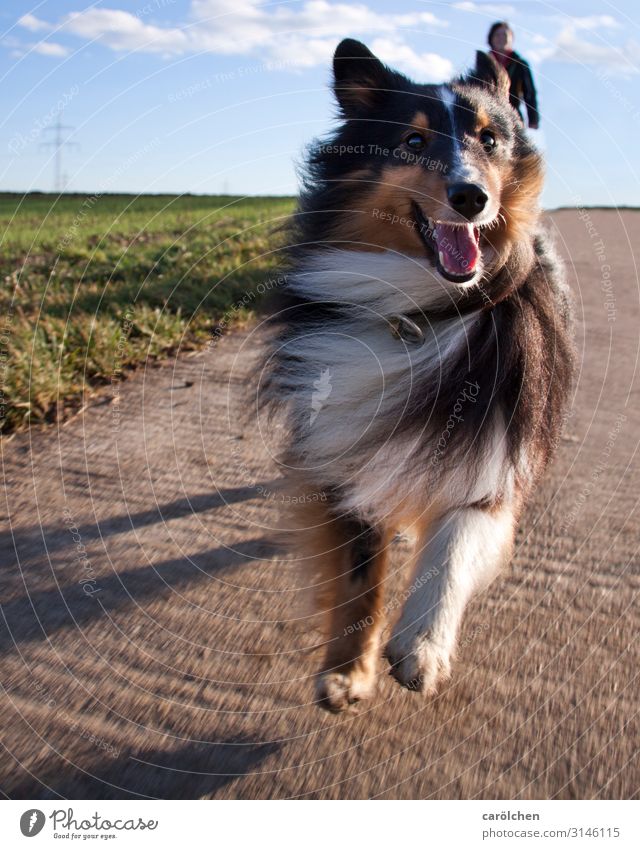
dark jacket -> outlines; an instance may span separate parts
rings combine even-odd
[[[540,119],[537,106],[537,97],[532,75],[529,65],[520,55],[513,51],[507,64],[506,69],[511,81],[510,92],[510,100],[512,105],[522,117],[521,104],[526,106],[529,124],[538,124]]]

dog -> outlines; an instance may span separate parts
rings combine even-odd
[[[559,261],[540,220],[539,198],[543,182],[543,162],[509,102],[509,78],[488,54],[477,53],[476,69],[446,85],[418,84],[383,64],[362,43],[347,38],[335,49],[333,86],[341,121],[336,133],[310,148],[302,193],[289,228],[282,286],[270,320],[273,331],[262,371],[261,398],[282,411],[287,440],[280,457],[292,508],[284,523],[301,564],[318,575],[319,601],[327,623],[326,658],[317,679],[317,701],[336,712],[372,695],[387,610],[383,594],[392,542],[400,532],[414,540],[413,568],[403,608],[384,650],[394,678],[408,689],[431,695],[450,674],[461,617],[470,598],[487,585],[512,554],[515,529],[527,500],[554,451],[568,407],[574,369],[570,297]]]

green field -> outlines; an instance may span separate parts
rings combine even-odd
[[[207,196],[25,195],[0,194],[1,265],[3,282],[0,307],[1,425],[5,433],[30,424],[59,420],[80,407],[96,386],[124,378],[130,369],[151,357],[164,356],[205,345],[218,322],[225,327],[246,319],[258,303],[263,285],[276,266],[277,229],[294,207],[292,198],[243,198]]]

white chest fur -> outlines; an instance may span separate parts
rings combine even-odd
[[[398,426],[414,387],[429,382],[438,386],[450,379],[449,368],[468,344],[470,325],[478,318],[476,313],[426,324],[424,344],[408,345],[392,336],[389,320],[393,315],[425,310],[451,302],[451,287],[418,258],[398,254],[337,251],[319,256],[290,282],[291,287],[309,300],[338,302],[347,307],[342,319],[295,334],[286,342],[289,363],[280,387],[289,403],[299,440],[295,447],[296,462],[321,483],[340,486],[351,507],[368,516],[380,508],[396,509],[401,502],[429,491],[450,502],[494,496],[506,484],[504,425],[492,422],[493,434],[485,443],[487,456],[472,465],[483,472],[471,479],[463,456],[457,464],[439,462],[446,453],[449,433],[434,430],[427,416],[412,438],[400,434]],[[460,385],[459,400],[452,409],[452,428],[463,421],[466,406],[475,403],[475,387]],[[434,446],[425,456],[424,443]]]

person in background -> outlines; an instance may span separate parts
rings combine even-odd
[[[539,126],[540,118],[538,113],[536,92],[531,71],[527,62],[512,49],[514,39],[513,32],[507,22],[497,22],[492,25],[489,31],[488,40],[493,58],[507,71],[511,82],[510,87],[510,101],[524,122],[521,109],[522,103],[526,108],[529,128],[536,130]]]

